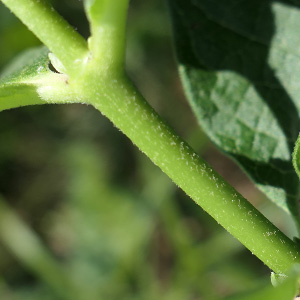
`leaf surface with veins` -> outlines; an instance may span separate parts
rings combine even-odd
[[[170,4],[180,73],[187,97],[199,122],[209,137],[219,148],[238,162],[254,181],[259,189],[278,205],[293,215],[299,224],[299,213],[297,207],[299,184],[296,174],[293,169],[291,155],[299,130],[300,87],[299,83],[300,73],[300,41],[298,29],[300,25],[300,1],[242,0],[230,0],[221,2],[216,0],[169,0]]]

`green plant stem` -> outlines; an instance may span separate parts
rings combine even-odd
[[[44,1],[36,0],[2,0],[2,1],[29,29],[35,33],[35,34],[49,49],[59,59],[66,69],[69,75],[78,76],[83,65],[88,55],[88,51],[87,44],[83,37],[74,30],[53,8]]]
[[[88,85],[83,84],[81,94],[86,96],[86,102],[89,102],[105,115],[120,129],[158,166],[181,188],[198,204],[252,252],[276,273],[285,273],[291,268],[293,264],[300,261],[299,253],[296,245],[256,209],[194,152],[159,116],[149,105],[125,76],[121,76],[113,80],[110,78],[101,82],[99,77],[87,79]]]
[[[89,46],[94,60],[97,61],[99,67],[105,66],[109,65],[110,71],[114,69],[119,70],[124,67],[125,49],[125,32],[128,6],[129,4],[129,0],[100,0],[90,1],[86,0],[85,5],[86,10],[91,26],[91,36],[89,39]]]

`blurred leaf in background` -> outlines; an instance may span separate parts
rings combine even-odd
[[[1,197],[0,248],[0,299],[23,300],[43,299],[47,300],[134,299],[194,299],[216,299],[252,287],[263,277],[269,277],[269,271],[233,238],[223,230],[193,202],[189,199],[118,131],[102,116],[91,107],[80,105],[57,106],[28,107],[2,112],[0,116],[0,191]],[[129,13],[127,64],[128,72],[145,96],[160,114],[234,185],[239,190],[258,205],[264,206],[263,211],[276,217],[277,225],[287,232],[293,232],[275,208],[264,204],[263,198],[230,162],[217,152],[198,128],[181,90],[172,51],[172,41],[167,9],[161,0],[145,1],[132,0]],[[29,31],[1,5],[0,10],[0,66],[4,66],[6,62],[21,51],[40,44]],[[86,38],[89,34],[88,25],[82,9],[82,2],[75,0],[56,1],[52,3]],[[30,251],[25,251],[26,244]]]

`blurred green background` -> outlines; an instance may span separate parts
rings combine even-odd
[[[263,278],[268,279],[270,271],[186,196],[125,137],[110,122],[91,107],[83,105],[28,107],[0,113],[0,300],[43,300],[146,299],[195,300],[220,299],[230,294],[254,287]],[[200,130],[185,100],[176,69],[167,5],[159,0],[132,0],[129,13],[128,30],[127,72],[151,104],[180,134],[232,184],[286,233],[292,237],[295,231],[287,216],[263,198],[236,166],[215,149]],[[39,41],[1,4],[0,9],[0,64],[1,68],[16,55],[26,48],[40,45]],[[86,37],[90,33],[80,0],[52,0],[54,7],[81,33]]]

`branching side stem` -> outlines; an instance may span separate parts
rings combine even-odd
[[[31,30],[49,49],[62,63],[70,76],[80,76],[82,66],[88,55],[88,51],[87,44],[83,37],[79,34],[48,4],[44,1],[38,0],[0,0]]]
[[[125,36],[127,13],[129,2],[129,0],[113,0],[115,1],[107,0],[87,0],[85,3],[86,12],[91,25],[91,36],[89,39],[89,46],[93,58],[97,63],[100,68],[109,66],[110,72],[114,70],[119,71],[124,68],[125,48]]]

